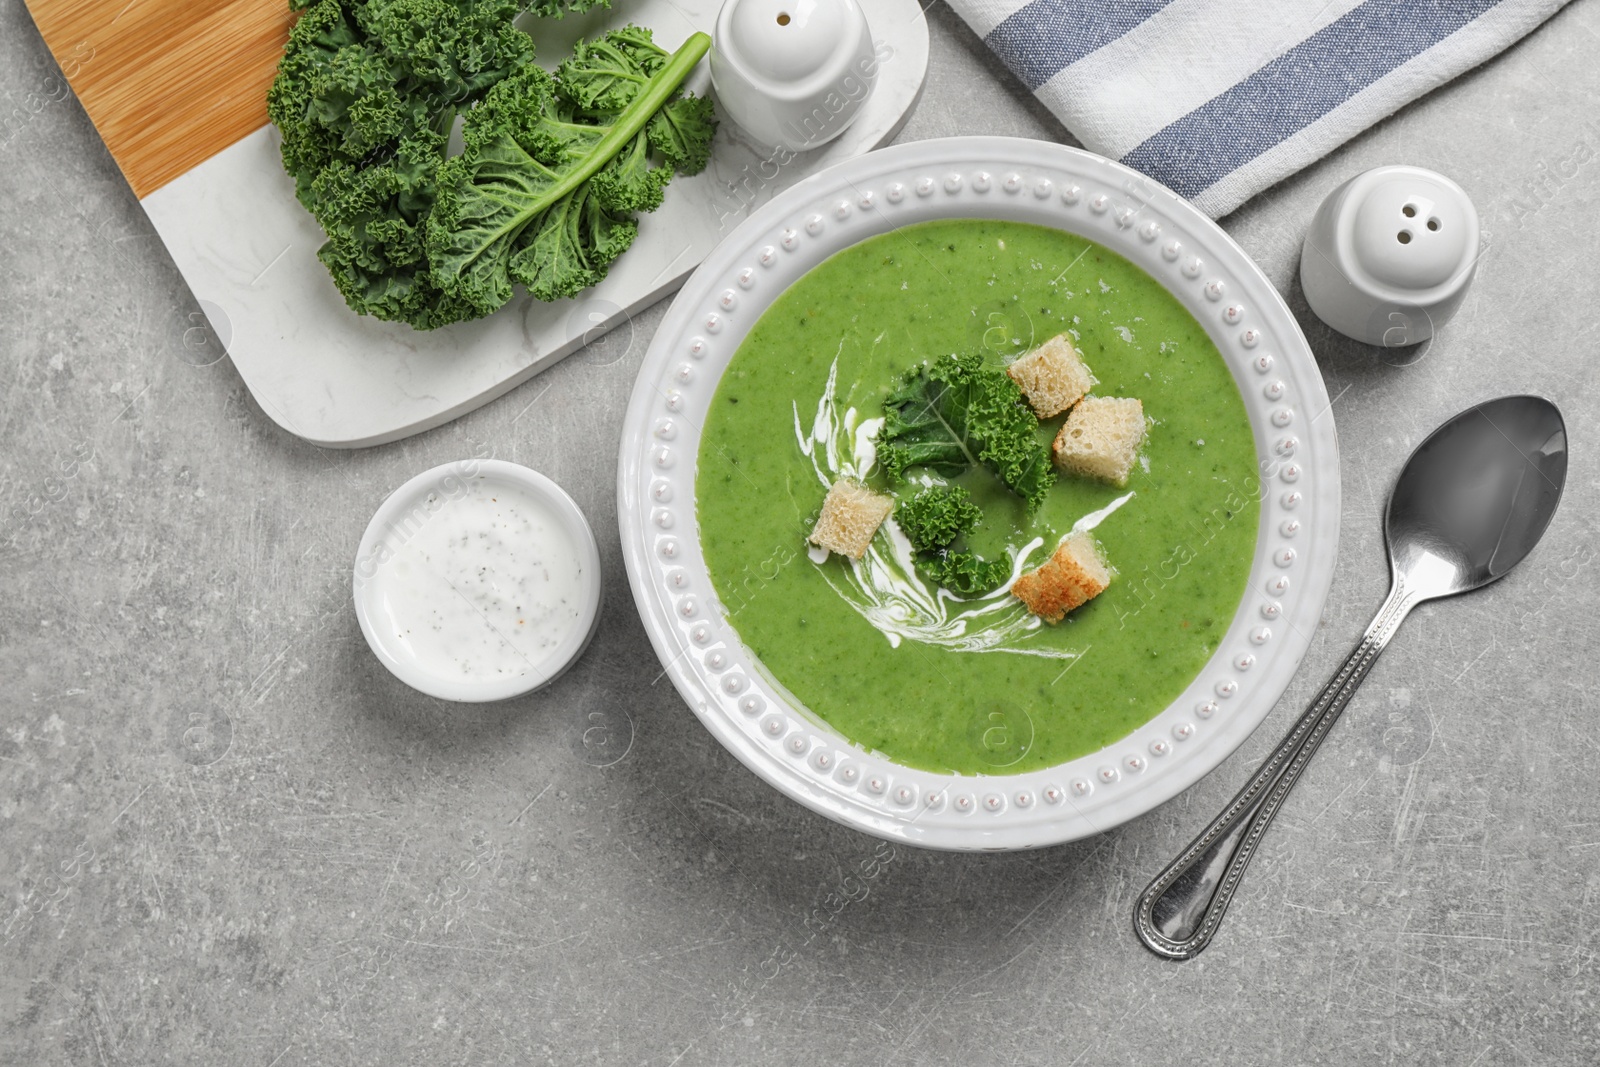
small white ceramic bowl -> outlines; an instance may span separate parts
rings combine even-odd
[[[370,648],[387,669],[407,685],[433,697],[460,702],[486,702],[519,696],[550,684],[584,652],[598,624],[601,582],[599,552],[591,528],[575,502],[552,480],[526,467],[504,461],[469,459],[438,466],[410,479],[391,494],[376,511],[363,536],[355,560],[353,592],[356,616]],[[577,615],[556,643],[519,673],[503,677],[456,676],[426,667],[382,621],[387,616],[382,603],[394,577],[389,569],[405,547],[429,521],[455,501],[465,498],[477,482],[503,486],[545,506],[566,534],[574,550],[572,564],[579,568]]]
[[[797,152],[815,148],[837,137],[856,119],[877,78],[878,65],[866,16],[856,0],[727,0],[717,18],[710,69],[718,106],[753,138],[764,144]]]

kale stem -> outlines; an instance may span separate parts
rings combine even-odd
[[[459,110],[453,105],[441,111],[435,118],[432,124],[433,131],[448,140],[456,117]]]
[[[703,32],[695,32],[672,56],[663,68],[619,115],[604,137],[587,153],[586,158],[575,166],[559,181],[544,192],[519,213],[518,229],[573,192],[605,166],[633,139],[679,87],[711,47],[711,38]]]

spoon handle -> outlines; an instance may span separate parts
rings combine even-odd
[[[1260,839],[1302,771],[1412,607],[1423,598],[1407,590],[1397,577],[1388,597],[1354,650],[1273,752],[1223,812],[1145,889],[1134,909],[1135,933],[1150,951],[1171,959],[1189,959],[1201,952],[1213,937]]]

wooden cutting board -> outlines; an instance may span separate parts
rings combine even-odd
[[[138,198],[143,197],[267,124],[265,97],[294,18],[285,0],[28,0],[28,7],[44,39]]]
[[[919,97],[928,57],[927,27],[917,0],[867,0],[866,9],[881,61],[879,81],[855,122],[834,142],[775,167],[769,150],[749,142],[731,122],[722,122],[706,172],[673,180],[661,209],[640,219],[640,236],[602,283],[570,300],[544,304],[524,295],[486,319],[425,332],[356,315],[345,306],[315,254],[324,236],[297,201],[279,160],[277,132],[267,121],[265,97],[294,17],[284,0],[25,0],[42,35],[196,297],[210,329],[192,328],[197,364],[228,356],[264,411],[285,430],[323,446],[358,447],[391,441],[444,423],[507,392],[674,289],[742,218],[782,189],[834,163],[885,143],[898,130]],[[698,29],[710,33],[723,0],[612,0],[612,10],[529,23],[542,63],[560,60],[577,40],[629,22],[653,28],[658,43],[671,50]],[[685,83],[695,93],[710,92],[705,63]]]

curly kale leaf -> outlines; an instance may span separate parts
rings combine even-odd
[[[673,56],[654,44],[649,31],[631,26],[577,46],[555,79],[533,64],[533,42],[511,23],[525,4],[510,0],[289,0],[303,14],[292,32],[268,99],[270,116],[283,135],[282,156],[300,199],[329,236],[319,255],[352,309],[426,329],[487,314],[504,305],[520,282],[538,299],[557,300],[598,282],[638,234],[635,213],[659,208],[670,176],[704,169],[715,128],[709,101],[677,96],[678,87],[710,45],[698,34]],[[533,14],[548,16],[608,5],[608,0],[534,0]],[[463,155],[446,160],[446,139],[458,115],[465,116]]]
[[[972,531],[981,522],[982,512],[960,486],[932,486],[899,503],[895,512],[896,523],[906,535],[916,553],[916,566],[933,582],[962,596],[973,596],[990,591],[1009,577],[1011,568],[1006,560],[987,561],[968,551],[956,551],[951,547],[958,538]]]
[[[1025,499],[1031,511],[1041,505],[1054,480],[1047,448],[1037,437],[1037,422],[1016,384],[1001,370],[985,367],[980,354],[940,358],[911,374],[885,401],[885,422],[878,438],[878,459],[891,479],[903,480],[908,469],[920,466],[950,477],[978,464],[988,467],[1009,488]]]
[[[433,285],[424,246],[423,224],[431,205],[434,176],[440,162],[444,138],[433,134],[407,140],[392,158],[363,168],[338,160],[321,171],[311,185],[318,204],[318,217],[328,238],[318,254],[349,305],[386,320],[408,321],[421,329],[458,320],[469,310],[457,306]]]
[[[520,8],[514,0],[321,0],[309,6],[291,32],[277,76],[268,93],[269,116],[283,135],[283,157],[303,202],[316,215],[319,203],[309,190],[318,173],[337,161],[362,167],[396,154],[404,143],[423,132],[447,133],[456,114],[474,104],[493,84],[533,61],[533,41],[510,24]]]
[[[572,54],[559,67],[559,77],[564,93],[575,107],[591,114],[606,115],[620,112],[629,106],[666,64],[668,54],[655,45],[649,30],[631,25],[607,34],[591,42],[579,41]]]
[[[608,8],[610,0],[532,0],[526,7],[531,14],[541,17],[561,18],[566,13],[580,14],[598,7]]]
[[[434,285],[424,239],[448,132],[458,112],[470,108],[492,86],[533,61],[533,41],[510,24],[521,7],[513,0],[318,0],[307,5],[291,34],[268,98],[269,116],[281,132],[284,167],[295,180],[297,196],[329,237],[318,253],[348,304],[357,311],[427,329],[475,315],[476,309]]]
[[[553,78],[534,67],[496,86],[465,121],[463,154],[446,162],[439,172],[438,201],[427,225],[426,246],[435,284],[446,295],[487,315],[508,300],[517,281],[539,300],[564,298],[600,281],[637,235],[634,213],[656,209],[674,170],[704,164],[715,124],[686,125],[693,143],[671,153],[653,149],[649,129],[660,111],[687,101],[673,101],[681,84],[709,47],[710,38],[698,33],[671,55],[653,44],[648,30],[628,27],[578,47]]]
[[[569,296],[604,279],[610,264],[629,247],[637,234],[637,224],[632,218],[609,211],[592,188],[584,188],[556,203],[547,212],[530,238],[511,258],[507,270],[510,277],[523,284],[534,297],[547,302]]]
[[[716,123],[712,100],[708,97],[685,96],[670,102],[655,115],[646,130],[650,144],[672,168],[687,174],[698,174],[707,165]]]
[[[1002,371],[985,367],[980,354],[940,359],[909,375],[887,400],[885,422],[878,438],[878,458],[891,479],[903,481],[909,468],[922,467],[950,477],[982,464],[1035,509],[1041,504],[1054,480],[1047,450],[1036,436],[1037,421],[1014,382]],[[930,581],[960,596],[970,597],[991,591],[1009,578],[1012,565],[1006,560],[987,560],[955,545],[981,522],[982,513],[962,487],[947,485],[926,488],[898,505],[894,517],[916,551],[915,565]]]
[[[660,206],[673,171],[670,166],[652,166],[650,148],[647,137],[642,133],[631,139],[614,159],[589,182],[590,188],[609,209],[621,212],[650,212]]]
[[[967,491],[959,486],[932,486],[899,503],[894,514],[896,522],[917,552],[932,553],[948,548],[958,537],[971,531],[981,520],[981,511],[972,501]]]
[[[339,0],[320,0],[301,15],[291,33],[275,79],[268,92],[268,115],[282,135],[281,155],[287,172],[295,179],[297,196],[315,214],[317,202],[310,187],[322,170],[337,160],[350,162],[355,141],[342,122],[340,100],[353,91],[348,78],[354,73],[355,59],[367,55],[380,59],[363,48],[364,36]],[[334,68],[342,53],[350,57]],[[393,90],[392,72],[387,85]],[[348,102],[341,110],[348,113]]]
[[[970,552],[947,552],[932,558],[918,560],[918,567],[935,583],[963,597],[971,597],[992,591],[1011,576],[1011,563],[1006,560],[985,560]]]

